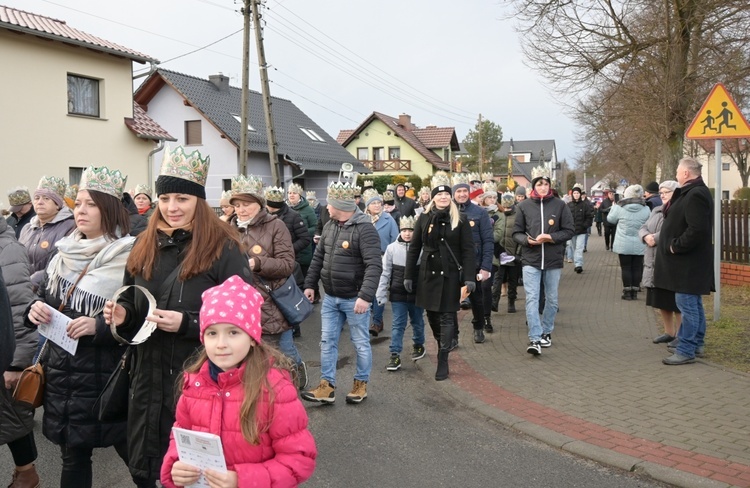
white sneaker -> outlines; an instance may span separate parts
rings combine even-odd
[[[541,343],[538,341],[534,342],[531,342],[528,344],[526,352],[535,356],[537,356],[541,354]]]
[[[541,337],[540,343],[541,347],[546,348],[550,347],[552,346],[551,335],[552,334],[543,334]]]

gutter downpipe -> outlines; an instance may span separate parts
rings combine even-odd
[[[291,178],[287,180],[286,178],[284,181],[284,188],[287,188],[287,183],[288,183],[294,180],[294,179],[302,177],[306,172],[306,168],[302,168],[302,169],[301,173],[295,176],[292,171],[292,176]],[[293,165],[297,166],[298,168],[300,167],[299,163],[289,158],[288,154],[284,154],[283,157],[284,161]]]
[[[153,192],[153,155],[160,151],[164,149],[165,145],[165,139],[160,139],[155,149],[149,152],[147,157],[148,175],[148,183],[149,187]]]

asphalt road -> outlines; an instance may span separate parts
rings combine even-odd
[[[498,487],[660,487],[665,485],[572,456],[514,432],[461,405],[445,395],[436,385],[432,363],[423,360],[415,364],[409,360],[411,329],[407,330],[403,369],[397,372],[386,372],[390,326],[373,343],[373,370],[366,400],[358,405],[346,405],[344,397],[351,386],[354,367],[354,352],[346,331],[342,334],[337,382],[338,386],[336,405],[324,406],[305,402],[319,453],[316,471],[305,487],[421,487],[425,486]],[[115,488],[132,486],[127,470],[113,448],[94,451],[94,487]],[[39,453],[37,468],[46,487],[57,486],[60,472],[59,449],[41,436],[41,409],[37,413],[36,437]],[[319,381],[319,305],[316,312],[303,326],[303,336],[298,343],[302,357],[308,361],[312,385]],[[9,482],[12,469],[12,459],[7,448],[0,448],[0,484]],[[386,306],[386,324],[390,324],[390,306]]]

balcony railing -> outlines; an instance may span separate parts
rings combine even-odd
[[[411,160],[394,159],[390,160],[365,160],[361,161],[367,168],[375,172],[380,171],[411,171]]]

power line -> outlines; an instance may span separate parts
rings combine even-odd
[[[204,46],[198,48],[192,51],[188,52],[160,62],[160,66],[175,60],[203,50],[243,31],[243,29],[240,29],[232,33],[208,44]],[[138,72],[148,70],[151,68],[145,68],[135,71]]]

